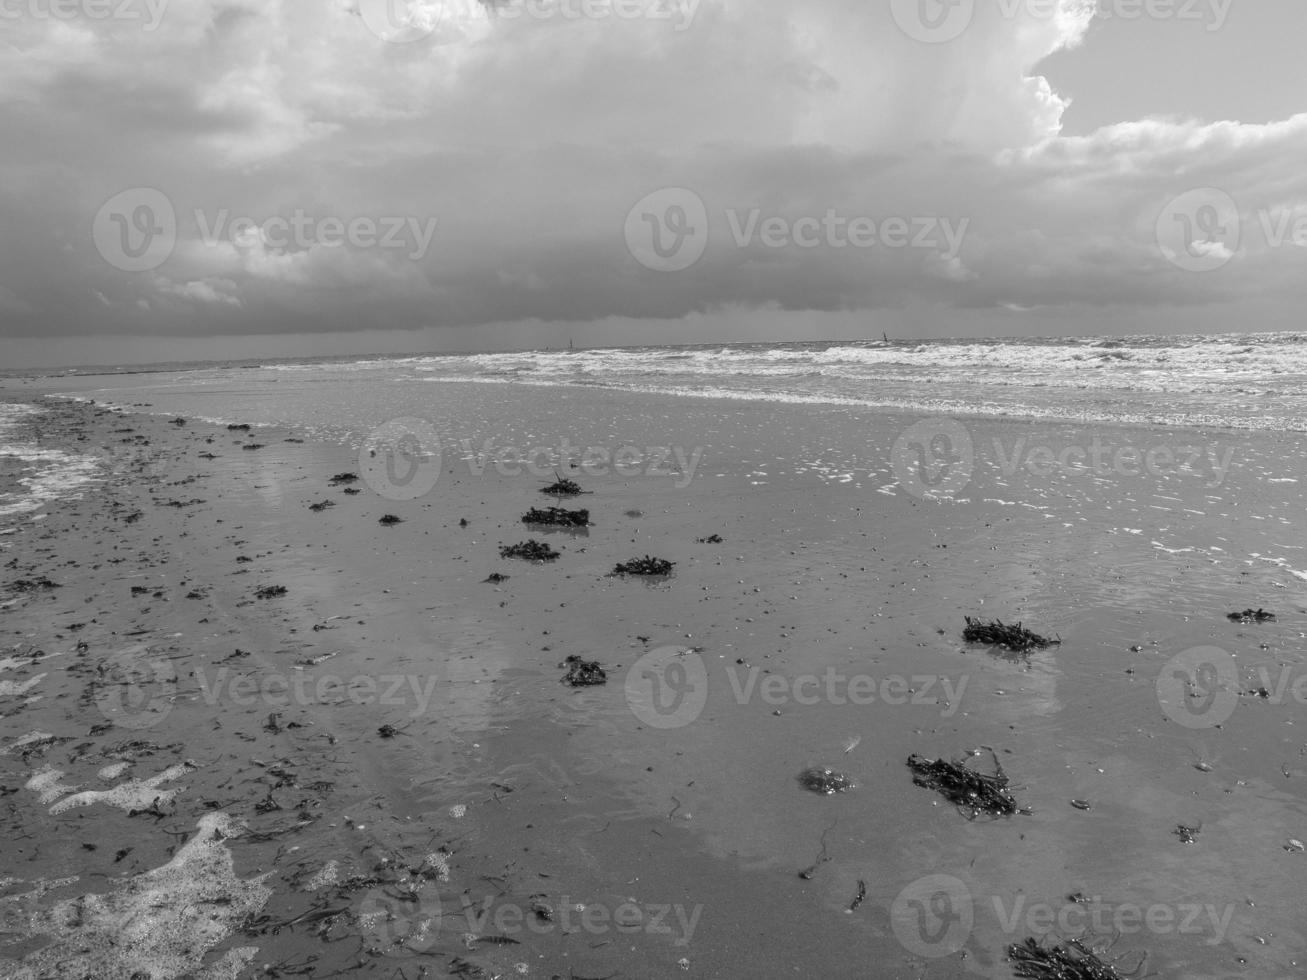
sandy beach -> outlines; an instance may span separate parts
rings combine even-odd
[[[3,536],[0,768],[6,810],[1,976],[900,976],[1011,975],[1004,948],[1027,938],[1099,932],[1124,971],[1142,956],[1165,977],[1290,976],[1300,955],[1302,800],[1302,593],[1284,562],[1258,561],[1294,526],[1291,500],[1250,496],[1295,436],[1214,438],[1187,475],[1113,473],[1111,445],[1178,447],[1197,434],[1097,429],[1109,468],[1088,480],[1004,466],[1017,447],[1072,445],[1084,432],[1016,422],[971,422],[974,484],[951,499],[876,491],[804,471],[760,485],[762,431],[784,431],[789,446],[852,445],[892,466],[895,440],[919,420],[883,416],[871,432],[804,410],[753,411],[702,405],[596,392],[572,397],[576,418],[644,418],[664,433],[678,410],[683,461],[569,468],[588,495],[554,501],[532,469],[445,453],[434,486],[411,501],[377,494],[358,455],[272,426],[252,430],[41,400],[40,441],[99,453],[102,478]],[[960,757],[992,745],[1026,814],[973,820],[911,779],[908,756]],[[1238,664],[1233,683],[1203,689],[1225,718],[1164,702],[1174,657],[1204,646],[1229,650]],[[1022,621],[1063,642],[1022,656],[961,642],[964,614]],[[532,505],[588,508],[592,527],[579,532],[527,530],[518,519]],[[796,777],[812,765],[847,772],[854,788],[830,797],[805,791]],[[676,562],[669,579],[609,576],[615,563],[651,554]],[[561,684],[567,655],[602,663],[608,683],[579,689]],[[498,558],[498,547],[534,537],[562,552],[548,564]],[[1274,606],[1274,623],[1229,623],[1227,611]],[[656,445],[629,426],[630,445]]]

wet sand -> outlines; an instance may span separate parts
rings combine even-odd
[[[42,439],[107,458],[103,482],[0,538],[0,791],[5,807],[0,976],[537,976],[1010,976],[1003,949],[1033,933],[1043,907],[1072,928],[1092,897],[1117,925],[1132,906],[1156,914],[1112,950],[1171,977],[1291,976],[1302,959],[1304,800],[1303,704],[1291,691],[1304,672],[1302,484],[1270,484],[1300,449],[1293,436],[1241,436],[1229,471],[1165,477],[1004,475],[990,454],[964,499],[945,503],[803,473],[757,485],[775,440],[812,449],[856,444],[883,461],[910,420],[884,416],[871,432],[819,411],[657,404],[693,434],[711,414],[742,435],[733,454],[707,455],[697,477],[572,473],[593,493],[563,504],[589,508],[594,526],[583,534],[528,532],[516,518],[547,503],[537,478],[446,456],[436,488],[415,500],[384,499],[362,480],[352,496],[329,477],[359,469],[355,453],[270,426],[250,432],[50,401]],[[951,757],[993,745],[1030,815],[971,821],[910,779],[908,754]],[[1177,654],[1211,644],[1238,658],[1229,719],[1178,723],[1159,701],[1158,676]],[[962,644],[963,614],[1018,619],[1064,642],[1022,658]],[[201,893],[144,914],[130,904],[190,840]],[[999,421],[969,423],[977,447],[1081,443],[1091,438],[1068,428]],[[795,777],[812,764],[846,770],[856,788],[828,798],[803,791]],[[667,582],[607,576],[613,563],[651,553],[678,563]],[[549,541],[563,557],[543,566],[497,558],[498,546],[531,537]],[[568,689],[558,663],[573,653],[606,665],[607,685]],[[1221,435],[1105,430],[1119,444],[1223,443]],[[172,915],[155,946],[110,946],[141,915]],[[1223,614],[1251,605],[1275,608],[1275,623],[1233,624]],[[576,398],[641,414],[637,397],[593,392]],[[1200,829],[1189,845],[1173,833],[1178,823]]]

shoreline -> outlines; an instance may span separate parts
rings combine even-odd
[[[34,910],[166,865],[207,815],[229,814],[237,879],[269,889],[249,934],[232,927],[211,952],[259,947],[239,976],[313,956],[320,971],[379,963],[408,977],[462,959],[503,974],[680,975],[685,958],[692,976],[848,971],[851,963],[885,965],[885,975],[917,976],[923,962],[893,930],[894,903],[905,886],[938,868],[968,880],[975,896],[1094,894],[1162,897],[1162,871],[1198,883],[1179,861],[1203,854],[1204,897],[1224,908],[1247,882],[1276,875],[1275,837],[1303,837],[1285,819],[1295,802],[1272,788],[1286,754],[1282,736],[1251,708],[1199,741],[1161,720],[1148,674],[1177,647],[1240,632],[1226,623],[1183,625],[1211,597],[1271,597],[1282,614],[1271,640],[1307,624],[1300,601],[1271,591],[1275,567],[1238,589],[1181,555],[1153,559],[1180,592],[1159,606],[1131,577],[1085,596],[1084,544],[1093,541],[1095,567],[1131,570],[1141,553],[1128,535],[1104,534],[1097,509],[1066,536],[975,503],[949,505],[783,482],[763,493],[717,459],[681,491],[667,477],[584,477],[594,523],[586,535],[546,534],[564,558],[544,567],[497,559],[497,545],[533,537],[515,519],[540,497],[533,477],[472,476],[448,458],[438,495],[402,502],[330,487],[329,476],[358,467],[355,455],[281,428],[250,436],[218,426],[53,403],[61,439],[103,447],[105,483],[3,538],[5,643],[44,649],[0,675],[29,689],[0,700],[0,755],[16,845],[1,902],[41,882],[81,876],[30,900]],[[1034,817],[969,824],[911,784],[902,761],[912,752],[946,756],[978,743],[997,744],[1036,802]],[[657,730],[632,712],[623,691],[626,670],[664,646],[702,648],[712,696],[692,723]],[[1021,664],[958,648],[962,613],[992,608],[1029,610],[1073,644]],[[46,764],[63,774],[44,783],[98,790],[181,771],[141,792],[177,793],[136,817],[102,802],[49,813],[71,790],[42,805],[27,784]],[[1265,902],[1236,912],[1219,946],[1284,970],[1294,948],[1292,926]],[[931,690],[855,704],[794,685],[797,677],[935,678]],[[828,800],[795,788],[796,772],[833,761],[853,768],[860,789]],[[1000,977],[1004,933],[979,915],[969,957],[936,962]],[[677,561],[675,579],[658,586],[605,577],[614,562],[648,552]],[[560,685],[558,663],[574,652],[610,665],[608,685],[575,691]],[[1217,754],[1228,743],[1217,778],[1176,765],[1192,747]],[[462,936],[489,900],[491,931],[517,943],[467,943]],[[1189,852],[1168,833],[1177,820],[1206,821],[1201,852]],[[1176,963],[1198,954],[1182,935],[1140,942]],[[1097,853],[1121,822],[1141,834],[1114,862]],[[11,962],[36,952],[48,932],[0,947]],[[1156,642],[1134,676],[1127,641]],[[797,876],[823,849],[833,857],[811,881]],[[12,593],[12,581],[45,578],[60,587]],[[1098,621],[1125,602],[1140,611],[1130,622]],[[855,916],[843,914],[862,880],[870,894]],[[770,700],[761,693],[767,676],[790,680]],[[60,741],[15,747],[32,730]],[[1064,801],[1085,796],[1097,809],[1081,815]],[[1219,830],[1243,820],[1251,842]],[[285,586],[285,597],[255,598],[266,586]],[[1279,937],[1267,948],[1249,938],[1269,930]],[[1149,869],[1132,887],[1131,862]],[[126,774],[95,775],[126,760]]]

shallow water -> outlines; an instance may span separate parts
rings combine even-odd
[[[389,803],[367,814],[367,840],[421,841],[426,820],[472,802],[458,823],[461,868],[520,881],[541,868],[566,869],[566,888],[615,905],[625,897],[702,909],[694,936],[685,946],[644,935],[667,971],[683,953],[703,975],[1008,975],[1001,948],[1040,930],[1047,909],[1060,936],[1083,924],[1085,908],[1067,895],[1101,896],[1105,923],[1124,932],[1115,952],[1147,951],[1164,977],[1287,976],[1307,946],[1297,912],[1305,896],[1290,838],[1307,838],[1301,710],[1291,685],[1307,670],[1301,432],[974,419],[964,425],[970,460],[923,432],[907,465],[894,447],[922,419],[858,405],[723,401],[607,389],[323,376],[269,384],[249,370],[249,379],[150,389],[138,377],[114,399],[151,402],[153,412],[272,424],[358,446],[371,428],[402,415],[428,419],[439,434],[444,468],[431,492],[408,506],[399,536],[376,546],[332,510],[350,564],[328,567],[293,551],[269,559],[268,571],[292,586],[309,619],[348,600],[371,621],[367,643],[327,663],[340,675],[378,669],[437,674],[441,683],[401,737],[412,755],[362,744],[378,714],[352,705],[332,716],[357,741]],[[542,568],[487,558],[497,541],[522,537],[514,520],[571,446],[633,451],[624,470],[608,465],[569,471],[596,493],[583,499],[597,525],[586,538],[556,535],[566,558]],[[910,780],[908,754],[954,757],[982,745],[994,745],[1029,816],[971,822]],[[1226,650],[1237,668],[1229,717],[1168,714],[1158,687],[1175,656],[1204,645]],[[702,665],[677,716],[636,712],[626,685],[647,691],[640,658],[667,645],[687,649]],[[1019,620],[1064,642],[1021,658],[961,644],[964,614]],[[674,578],[658,585],[604,577],[614,561],[652,550],[679,563]],[[288,507],[303,493],[272,453],[248,493],[269,506]],[[611,666],[608,686],[574,691],[559,684],[556,663],[573,651]],[[847,770],[858,788],[829,798],[804,792],[795,777],[812,764]],[[587,976],[621,964],[622,945],[579,951],[562,942],[549,950]],[[306,867],[369,845],[342,830],[305,848]],[[1226,611],[1266,605],[1279,615],[1271,625],[1232,625]],[[496,589],[479,581],[497,567],[514,576]],[[1194,845],[1173,835],[1176,824],[1202,827]],[[874,685],[875,698],[853,698],[852,678]],[[1150,928],[1132,928],[1133,908],[1153,912]],[[274,538],[281,520],[271,510],[262,531]],[[846,915],[861,880],[868,899]],[[459,880],[478,899],[490,886]],[[810,881],[798,876],[825,855]]]

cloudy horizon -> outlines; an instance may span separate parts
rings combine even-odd
[[[0,154],[0,363],[9,367],[388,352],[748,341],[1300,330],[1307,289],[1307,113],[1296,109],[1307,7],[1290,0],[835,0],[801,9],[767,0],[495,0],[342,0],[332,3],[151,0],[0,0],[0,121],[8,137]]]

